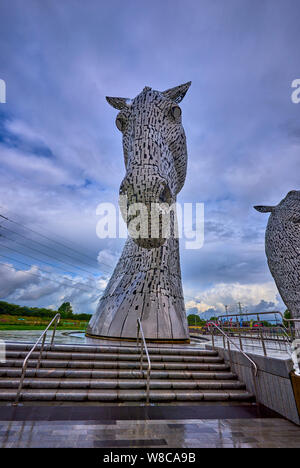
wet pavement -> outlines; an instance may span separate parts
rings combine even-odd
[[[30,420],[16,421],[0,421],[0,448],[23,448],[66,447],[70,448],[131,447],[174,448],[275,448],[300,448],[300,428],[285,420],[278,418],[220,419],[163,419],[137,420],[132,418],[127,420],[68,420],[34,421]]]
[[[57,330],[55,336],[55,344],[71,344],[94,345],[125,346],[125,347],[132,346],[136,346],[136,341],[114,340],[109,340],[86,337],[84,332],[80,332],[72,330]],[[41,330],[0,330],[0,339],[9,342],[35,343],[41,335],[43,331]],[[193,347],[199,347],[204,349],[205,344],[211,343],[209,339],[204,338],[202,339],[192,339],[190,344],[170,343],[157,343],[147,342],[148,347],[161,347],[174,348],[182,347],[186,348]],[[47,335],[46,343],[51,342],[52,333],[51,329]]]

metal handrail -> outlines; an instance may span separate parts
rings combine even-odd
[[[221,330],[214,322],[210,322],[208,323],[214,326],[214,327],[220,331],[223,336],[224,346],[224,350],[226,349],[225,346],[225,338],[227,339],[229,355],[231,366],[232,369],[231,354],[229,343],[233,344],[237,349],[252,365],[252,375],[255,394],[256,402],[259,403],[258,400],[258,396],[257,385],[256,380],[258,372],[258,368],[255,362],[245,353],[241,347],[240,348],[230,339],[226,333]],[[212,339],[213,349],[214,347],[215,349],[213,331],[212,334]],[[253,371],[254,368],[254,373]]]
[[[42,342],[39,355],[36,369],[38,370],[40,366],[40,363],[42,354],[44,347],[46,336],[48,330],[55,321],[51,342],[51,346],[53,345],[56,329],[61,317],[61,313],[59,313],[55,315],[55,316],[50,322],[31,349],[27,354],[23,362],[22,369],[22,371],[20,381],[14,405],[17,405],[19,401],[20,395],[23,385],[24,380],[26,373],[29,358],[39,343],[42,338]]]
[[[219,316],[218,318],[238,317],[243,316],[251,317],[256,315],[258,317],[258,321],[260,321],[259,318],[259,316],[264,315],[270,315],[274,314],[274,315],[278,314],[281,316],[282,320],[282,321],[289,322],[300,322],[300,318],[289,319],[285,318],[282,312],[280,311],[272,311],[268,312],[248,312],[244,313],[228,314],[225,315],[225,314]],[[282,324],[285,329],[287,330],[287,328]]]
[[[142,374],[143,370],[143,350],[145,347],[145,351],[148,363],[147,374],[147,381],[146,400],[146,404],[148,405],[149,404],[150,394],[149,396],[150,390],[150,383],[151,365],[151,361],[149,355],[147,346],[143,330],[140,318],[137,318],[137,346],[138,348],[140,333],[141,333],[141,346],[140,367],[140,371]]]
[[[211,326],[212,325],[220,331],[221,333],[227,340],[229,342],[238,349],[238,351],[242,353],[250,362],[253,366],[255,370],[255,376],[257,376],[258,370],[258,368],[256,364],[241,348],[234,343],[224,331],[213,322],[210,322]],[[213,341],[213,348],[214,346],[214,339]]]
[[[268,312],[255,312],[251,313],[251,312],[221,315],[217,318],[220,319],[225,319],[231,317],[244,317],[246,316],[248,318],[252,316],[257,316],[257,321],[260,322],[260,316],[263,315],[270,315],[274,314],[276,317],[276,314],[280,315],[282,320],[282,322],[280,326],[289,343],[293,341],[294,336],[292,335],[294,334],[292,329],[291,328],[291,323],[296,322],[300,322],[300,318],[289,319],[285,318],[282,312],[280,311],[270,311]],[[287,328],[284,324],[285,321],[289,324],[289,328]],[[242,327],[243,331],[245,330],[245,327]],[[276,321],[277,323],[277,318]]]

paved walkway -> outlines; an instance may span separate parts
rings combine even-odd
[[[244,447],[255,448],[300,448],[300,429],[286,420],[273,418],[271,419],[246,419],[204,420],[156,420],[144,421],[126,420],[103,423],[77,421],[30,421],[0,422],[0,448],[39,448],[51,447],[88,448],[106,447],[113,448],[121,447],[184,448],[224,447],[240,448]]]
[[[160,406],[150,407],[118,406],[100,406],[96,407],[84,406],[77,407],[69,406],[21,406],[17,408],[0,406],[0,448],[47,447],[93,448],[102,447],[110,448],[131,447],[164,448],[249,447],[253,448],[274,447],[282,448],[287,447],[300,447],[300,428],[285,420],[267,413],[258,416],[255,405],[201,405],[185,407]],[[91,418],[98,416],[97,420]],[[202,413],[202,418],[197,417]]]

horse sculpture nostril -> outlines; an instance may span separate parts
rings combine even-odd
[[[166,185],[161,192],[159,197],[159,201],[162,203],[168,203],[170,205],[172,201],[172,195],[170,190],[168,186]]]

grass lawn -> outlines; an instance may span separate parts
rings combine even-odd
[[[0,315],[0,330],[44,330],[52,319],[50,317],[46,318],[38,317],[27,317],[7,315]],[[62,319],[58,325],[57,329],[62,330],[85,330],[89,322],[70,319]]]

